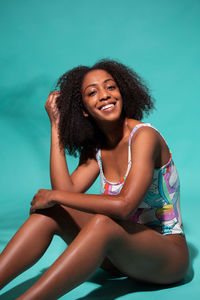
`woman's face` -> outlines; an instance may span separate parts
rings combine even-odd
[[[90,115],[97,121],[104,121],[102,120],[113,121],[119,119],[121,115],[122,109],[122,98],[118,87],[114,79],[110,74],[103,70],[99,69],[100,70],[93,70],[87,73],[84,78],[82,86],[82,96],[84,105],[86,109],[84,113],[85,116]]]

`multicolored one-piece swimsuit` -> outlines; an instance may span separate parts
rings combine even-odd
[[[154,169],[154,173],[151,184],[145,197],[141,202],[136,211],[129,219],[141,224],[143,224],[165,235],[168,234],[184,234],[180,210],[180,184],[178,174],[170,151],[170,159],[163,167]],[[128,168],[125,177],[119,182],[109,182],[104,176],[101,157],[101,150],[97,150],[96,156],[98,164],[99,164],[101,181],[101,194],[114,195],[119,194],[127,177],[131,167],[131,140],[134,133],[140,128],[144,126],[148,126],[156,130],[150,123],[143,123],[135,126],[132,131],[129,138],[128,155]]]

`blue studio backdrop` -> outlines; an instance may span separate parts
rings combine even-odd
[[[49,171],[50,127],[44,108],[44,104],[49,93],[59,76],[72,67],[79,65],[91,65],[99,59],[104,58],[115,59],[131,67],[145,79],[155,100],[156,110],[145,121],[151,122],[165,137],[170,147],[179,172],[181,183],[181,207],[185,231],[190,250],[191,264],[187,275],[182,284],[168,288],[137,284],[127,278],[111,279],[104,272],[99,271],[89,280],[66,295],[61,299],[137,299],[185,299],[198,299],[200,290],[199,279],[199,218],[199,155],[200,151],[199,122],[200,101],[199,96],[200,76],[199,72],[200,62],[200,0],[109,0],[84,0],[57,0],[33,0],[0,0],[0,25],[1,36],[0,59],[0,205],[0,252],[4,248],[8,241],[29,215],[30,201],[39,188],[50,188]],[[62,252],[67,246],[56,236],[47,252],[37,264],[14,280],[0,292],[0,299],[14,299],[32,285],[44,271]],[[76,166],[78,161],[74,158],[67,158],[71,172]],[[89,193],[99,193],[99,178],[90,190]]]

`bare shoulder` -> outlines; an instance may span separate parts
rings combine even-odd
[[[137,129],[137,130],[133,135],[131,142],[131,148],[133,156],[133,158],[141,158],[143,161],[145,157],[149,159],[153,159],[155,162],[157,159],[161,154],[161,144],[162,144],[161,140],[162,138],[158,131],[153,128],[149,126],[142,126]]]
[[[161,137],[161,136],[157,130],[150,126],[143,126],[139,127],[133,136],[133,139],[136,140],[138,140],[136,139],[143,141],[141,140],[148,141],[148,140],[159,141]]]
[[[159,132],[158,130],[153,127],[149,126],[141,126],[135,133],[132,138],[131,145],[131,151],[134,159],[139,158],[140,158],[143,162],[146,156],[147,161],[152,159],[155,163],[155,168],[159,168],[164,165],[169,161],[170,157],[170,151],[168,145],[163,137]]]

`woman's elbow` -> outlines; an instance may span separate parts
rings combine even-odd
[[[120,211],[119,214],[119,218],[122,220],[128,220],[132,214],[133,213],[133,209],[131,204],[130,203],[127,199],[123,199],[121,203]]]

